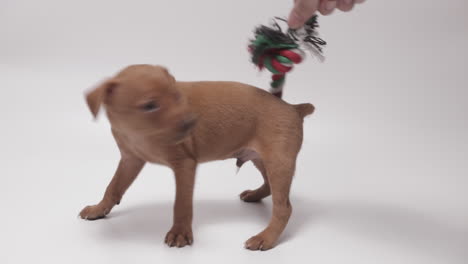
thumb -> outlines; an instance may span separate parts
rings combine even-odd
[[[304,25],[307,20],[317,11],[320,0],[296,0],[293,8],[289,15],[288,22],[289,27],[293,29],[296,29]]]

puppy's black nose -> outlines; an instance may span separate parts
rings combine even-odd
[[[180,126],[183,131],[187,131],[191,129],[195,125],[196,121],[194,118],[187,118],[182,121]]]

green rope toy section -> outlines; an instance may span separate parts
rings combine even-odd
[[[305,56],[304,47],[321,58],[322,48],[326,43],[322,39],[318,38],[315,30],[318,26],[316,15],[307,22],[303,28],[296,30],[288,29],[284,32],[276,21],[277,20],[285,22],[285,20],[277,17],[275,21],[273,27],[261,26],[254,31],[255,37],[250,41],[249,50],[252,56],[252,62],[261,70],[266,69],[272,73],[272,80],[270,84],[270,92],[281,99],[286,77],[286,74],[292,70],[295,64],[299,64],[304,60]]]

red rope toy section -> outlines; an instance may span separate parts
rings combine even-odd
[[[305,57],[304,48],[321,58],[322,46],[326,45],[326,42],[319,38],[315,30],[318,26],[316,15],[306,22],[304,26],[300,29],[295,30],[291,29],[283,30],[276,21],[288,22],[284,19],[276,18],[272,27],[262,26],[257,27],[255,31],[255,38],[250,40],[249,49],[253,63],[261,70],[265,68],[272,73],[272,80],[270,84],[270,92],[280,98],[282,97],[283,89],[287,73],[293,69],[294,65],[302,62]]]
[[[282,97],[282,93],[286,78],[286,74],[292,70],[295,64],[299,64],[303,61],[305,57],[305,53],[301,50],[296,48],[287,48],[283,49],[274,49],[270,50],[263,55],[259,59],[258,68],[261,70],[265,68],[272,73],[271,81],[270,86],[270,92],[274,95],[280,98]],[[250,46],[249,51],[252,52],[252,48]]]

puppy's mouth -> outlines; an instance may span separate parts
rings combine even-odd
[[[184,120],[183,120],[176,133],[175,139],[176,143],[179,143],[185,140],[195,126],[196,122],[196,119],[192,117],[191,117]]]
[[[175,144],[177,144],[181,143],[187,139],[190,133],[190,130],[183,132],[178,132],[175,137],[174,142],[175,140]]]

